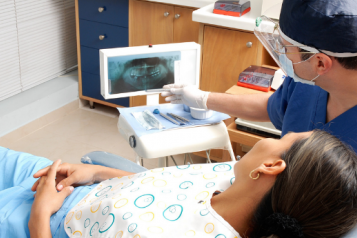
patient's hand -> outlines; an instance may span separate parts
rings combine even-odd
[[[65,198],[70,195],[74,188],[71,186],[66,187],[60,192],[58,192],[55,186],[56,184],[56,172],[62,160],[58,160],[53,163],[49,168],[48,166],[48,171],[46,175],[41,176],[41,177],[38,181],[36,190],[36,194],[34,202],[32,206],[32,212],[37,213],[35,212],[39,212],[42,214],[51,215],[59,210]]]
[[[30,219],[28,224],[30,232],[30,237],[51,237],[50,222],[50,218],[52,214],[58,211],[61,207],[65,198],[71,194],[74,188],[70,186],[64,188],[61,192],[57,192],[57,189],[55,188],[56,180],[56,172],[61,162],[60,160],[56,160],[48,169],[47,173],[40,178],[37,186],[35,199],[32,205]]]
[[[90,185],[96,182],[96,175],[101,166],[92,165],[76,164],[62,163],[64,164],[59,164],[56,168],[56,174],[55,184],[59,192],[64,188],[68,186],[72,186],[76,187],[77,186]],[[47,175],[53,165],[40,170],[34,174],[34,178],[38,178]],[[32,187],[32,191],[36,191],[38,187],[40,180],[37,180]]]

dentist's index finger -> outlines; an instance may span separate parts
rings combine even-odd
[[[166,96],[165,101],[170,102],[174,101],[175,100],[179,100],[182,98],[176,95],[174,95],[172,96],[167,97]]]
[[[183,90],[185,89],[182,88],[171,88],[170,91],[172,94],[183,94]]]
[[[163,88],[165,89],[169,89],[175,87],[175,84],[167,84],[169,85],[164,85]]]
[[[162,92],[161,95],[163,97],[165,97],[173,95],[171,92]]]
[[[182,88],[188,85],[184,83],[175,83],[177,84],[172,84],[164,85],[163,88],[166,89],[178,88]]]

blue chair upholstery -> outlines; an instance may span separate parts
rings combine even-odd
[[[147,169],[129,160],[117,155],[112,154],[107,152],[99,151],[95,151],[89,153],[85,155],[81,158],[81,162],[85,164],[89,164],[100,165],[104,166],[118,169],[123,170],[128,172],[137,173],[147,171]]]

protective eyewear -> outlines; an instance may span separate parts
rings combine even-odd
[[[254,30],[254,33],[259,40],[270,54],[273,58],[278,64],[280,67],[279,55],[284,54],[314,54],[319,53],[319,51],[311,47],[305,45],[293,43],[292,45],[287,45],[283,43],[283,39],[288,38],[284,34],[280,29],[278,21],[273,20],[268,17],[263,15],[263,16],[256,18],[256,26]],[[309,52],[293,52],[288,49],[292,47],[298,47],[306,50]]]

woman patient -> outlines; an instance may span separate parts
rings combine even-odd
[[[354,227],[357,222],[357,156],[336,138],[325,132],[316,131],[304,133],[289,133],[280,140],[266,139],[259,142],[238,162],[215,164],[199,164],[157,169],[136,174],[101,166],[62,164],[58,160],[48,167],[44,167],[52,163],[42,158],[35,161],[22,155],[17,157],[15,162],[10,162],[0,156],[0,168],[5,170],[0,177],[0,237],[87,237],[209,237],[219,238],[238,237],[258,238],[263,237],[280,238],[341,237]],[[31,187],[36,193],[33,201]],[[39,179],[32,185],[33,180],[32,176]],[[12,181],[5,187],[5,181]],[[39,166],[44,168],[37,172]],[[25,225],[28,221],[28,230]]]

